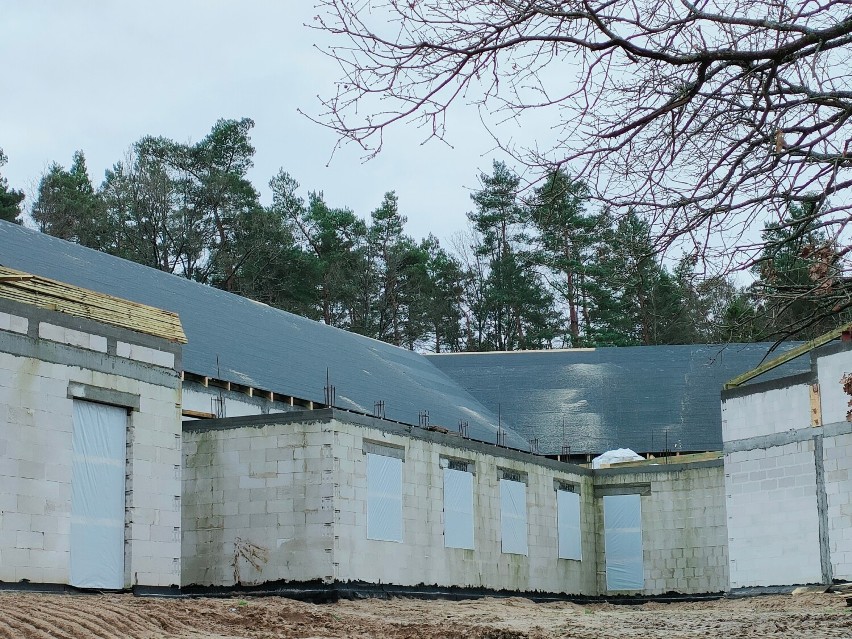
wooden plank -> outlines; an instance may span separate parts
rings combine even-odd
[[[730,380],[723,385],[723,388],[727,390],[741,385],[767,372],[815,349],[839,337],[844,333],[852,329],[852,324],[847,324],[828,332],[806,343],[793,348],[777,357],[757,367]]]
[[[195,418],[202,419],[211,419],[215,418],[215,414],[210,412],[198,411],[187,409],[182,409],[182,416]]]
[[[812,383],[809,388],[809,395],[811,414],[811,426],[817,427],[822,425],[821,400],[819,384],[817,383]]]
[[[0,267],[0,297],[121,327],[182,343],[187,341],[178,315],[169,311],[126,300],[4,267]]]

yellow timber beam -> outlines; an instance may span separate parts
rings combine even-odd
[[[764,363],[750,371],[733,378],[724,384],[723,388],[727,390],[741,385],[767,372],[815,349],[839,337],[844,333],[852,330],[852,324],[846,324],[787,351],[775,358]]]

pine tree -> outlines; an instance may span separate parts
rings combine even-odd
[[[840,254],[835,242],[819,226],[819,213],[812,204],[791,204],[787,216],[783,221],[766,225],[763,234],[764,249],[754,269],[759,278],[753,289],[766,322],[766,336],[775,339],[794,333],[805,339],[813,338],[851,319],[852,290],[840,271]]]
[[[472,313],[477,316],[478,332],[478,347],[490,350],[508,350],[534,348],[551,345],[558,321],[552,296],[543,284],[534,260],[527,249],[529,212],[521,205],[518,196],[520,180],[504,163],[494,162],[492,175],[480,174],[481,189],[470,196],[476,205],[476,210],[468,215],[480,237],[473,250],[478,257],[486,259],[477,266],[484,269],[473,276],[481,278],[476,298],[471,305]]]
[[[32,208],[32,215],[42,232],[94,248],[99,248],[103,242],[103,235],[106,231],[106,220],[101,200],[96,193],[89,177],[83,152],[78,151],[74,154],[70,170],[66,170],[59,164],[53,163],[42,177],[38,186],[37,197]]]
[[[0,219],[11,222],[16,222],[20,223],[19,218],[21,214],[20,206],[25,197],[23,191],[11,189],[8,185],[7,179],[0,174]],[[0,169],[7,163],[8,159],[0,147]]]

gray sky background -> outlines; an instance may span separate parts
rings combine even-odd
[[[321,109],[316,95],[331,95],[338,67],[312,45],[322,44],[323,34],[304,27],[315,14],[312,0],[148,0],[133,3],[101,0],[3,0],[0,4],[0,48],[4,93],[0,99],[0,144],[10,161],[1,171],[12,187],[26,190],[29,204],[39,176],[53,160],[68,167],[75,149],[83,149],[94,185],[100,185],[105,170],[122,158],[131,144],[146,134],[161,135],[183,142],[201,139],[218,118],[250,117],[257,122],[251,137],[256,150],[255,166],[250,175],[265,204],[269,201],[268,181],[281,166],[300,182],[303,197],[310,190],[323,190],[330,205],[347,206],[366,218],[388,190],[397,190],[401,211],[410,219],[406,230],[419,239],[431,232],[444,241],[466,226],[465,213],[472,208],[469,193],[478,186],[478,170],[490,172],[493,144],[472,108],[453,111],[449,123],[452,148],[435,140],[422,147],[424,133],[412,126],[393,128],[386,137],[385,150],[375,159],[365,163],[353,145],[338,152],[327,167],[336,136],[297,113],[297,108],[317,115]],[[510,132],[519,141],[533,134],[527,129]]]

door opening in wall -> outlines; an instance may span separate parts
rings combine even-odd
[[[125,556],[125,488],[127,411],[123,408],[79,400],[73,400],[70,556],[70,585],[82,588],[119,589],[124,588]]]

